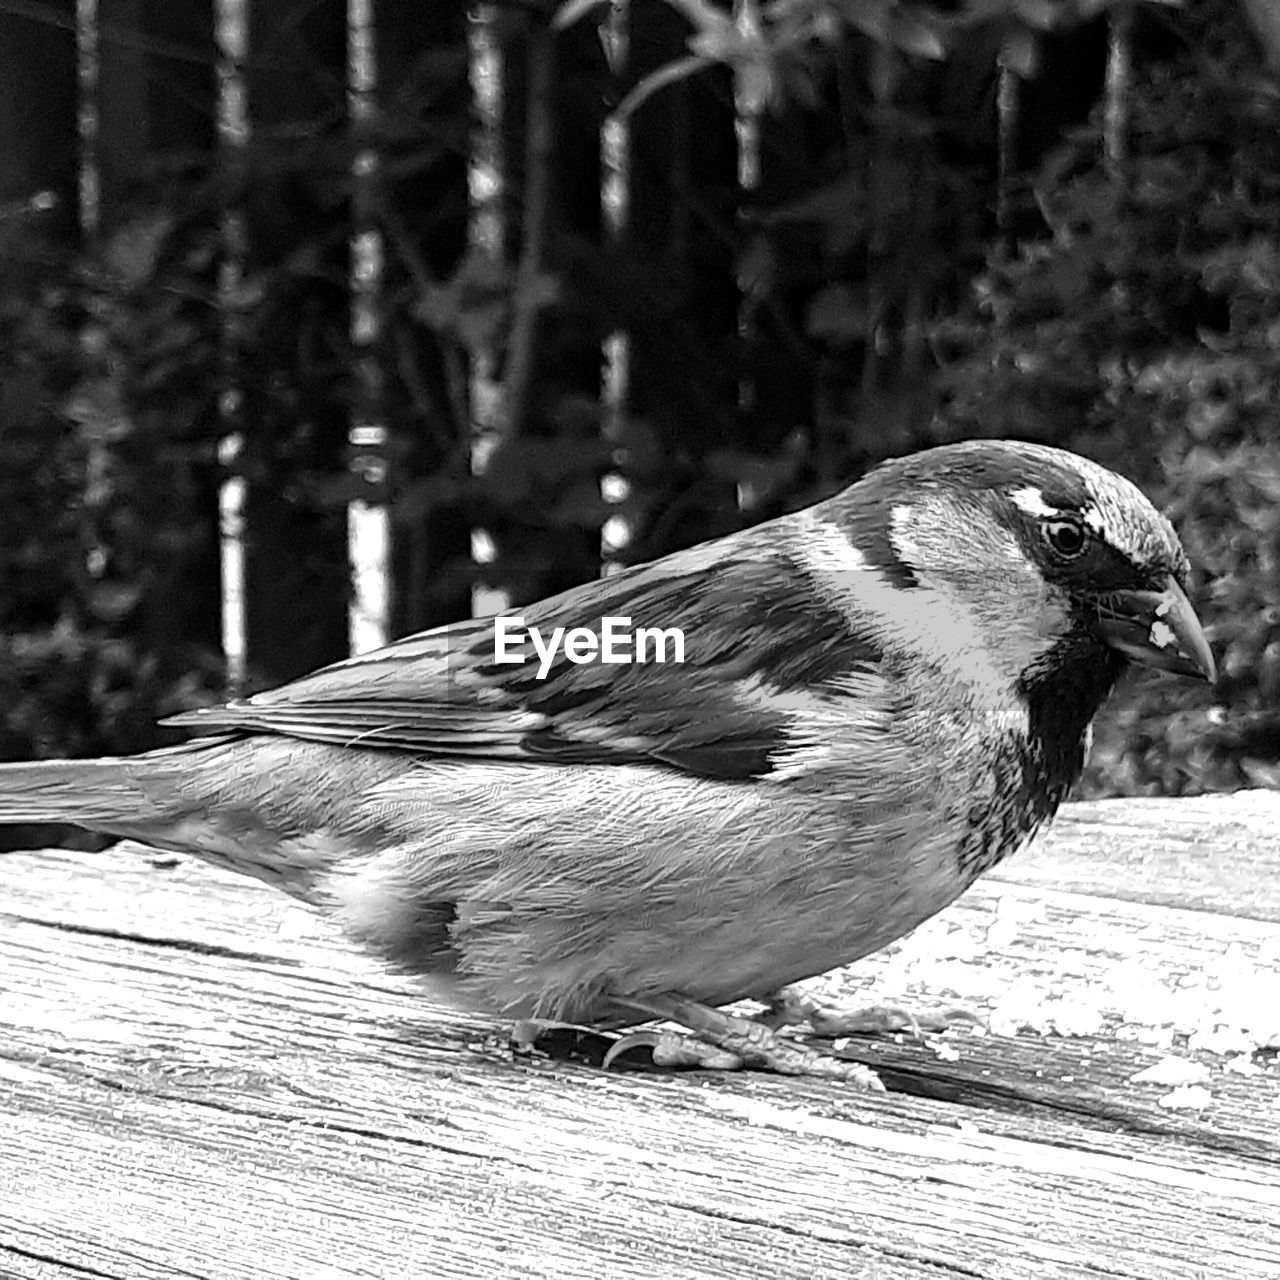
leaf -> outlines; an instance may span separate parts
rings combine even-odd
[[[605,4],[608,0],[568,0],[553,14],[551,25],[553,30],[563,30],[576,23],[591,10]]]
[[[103,250],[103,263],[119,277],[126,288],[136,288],[151,276],[159,258],[160,252],[174,224],[173,215],[165,214],[134,218],[112,234]]]
[[[947,49],[937,32],[930,24],[904,11],[891,13],[887,31],[886,42],[906,53],[932,60],[940,60],[946,57]]]
[[[1031,29],[1021,28],[1010,32],[1002,43],[1000,61],[1003,66],[1024,80],[1033,79],[1037,74],[1039,67],[1039,39]]]
[[[1028,27],[1043,32],[1050,32],[1056,28],[1063,16],[1064,6],[1057,0],[1014,0],[1012,7],[1013,12],[1020,21]]]
[[[101,582],[94,585],[89,596],[89,607],[95,616],[105,621],[116,622],[122,619],[132,611],[142,597],[143,589],[139,583],[111,582]]]
[[[1240,767],[1253,786],[1261,788],[1280,790],[1280,763],[1245,757],[1239,760]]]
[[[732,29],[733,23],[731,18],[706,0],[666,0],[672,7],[680,10],[691,25],[703,32],[726,26]]]

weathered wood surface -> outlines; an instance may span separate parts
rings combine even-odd
[[[412,986],[351,951],[308,911],[254,883],[129,847],[94,855],[47,851],[0,858],[0,1274],[17,1277],[643,1277],[1229,1277],[1280,1276],[1280,1069],[1269,1046],[1280,1045],[1280,794],[1255,792],[1207,800],[1115,802],[1071,808],[1054,832],[899,946],[817,986],[831,994],[923,1005],[961,1001],[990,1018],[988,1034],[959,1030],[913,1042],[858,1043],[853,1052],[880,1068],[891,1092],[873,1097],[835,1084],[758,1076],[605,1074],[584,1065],[513,1062],[501,1029],[431,1008]],[[1162,1084],[1131,1077],[1170,1056],[1203,1076],[1181,1092],[1171,1065]]]

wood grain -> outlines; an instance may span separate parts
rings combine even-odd
[[[1247,1277],[1280,1275],[1280,798],[1267,792],[1204,800],[1107,802],[1070,807],[1052,836],[993,875],[920,931],[859,966],[811,984],[824,1002],[962,1003],[986,1017],[991,1029],[836,1045],[882,1070],[888,1094],[753,1074],[608,1074],[574,1063],[514,1060],[501,1027],[433,1007],[412,984],[347,947],[320,918],[257,884],[126,845],[99,855],[46,851],[0,857],[0,1273],[20,1277],[612,1277]],[[1201,1072],[1199,1106],[1178,1107],[1175,1086],[1131,1078],[1169,1056]]]

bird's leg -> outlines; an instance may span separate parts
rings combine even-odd
[[[616,1001],[654,1017],[678,1023],[694,1033],[696,1041],[667,1032],[639,1032],[622,1038],[606,1057],[605,1065],[634,1045],[643,1043],[651,1047],[656,1065],[691,1065],[711,1069],[728,1069],[744,1065],[788,1075],[805,1075],[839,1079],[873,1091],[884,1089],[875,1072],[863,1065],[823,1054],[791,1041],[755,1019],[728,1014],[679,995],[670,993]],[[713,1047],[719,1054],[707,1052]]]
[[[554,1024],[542,1020],[530,1019],[521,1019],[514,1022],[509,1035],[509,1041],[513,1051],[520,1054],[528,1054],[534,1050],[540,1037],[544,1035],[548,1028]]]
[[[960,1023],[982,1025],[980,1016],[962,1006],[941,1006],[915,1011],[895,1004],[879,1004],[846,1010],[824,1007],[795,989],[786,986],[771,996],[758,1020],[771,1028],[808,1025],[816,1036],[826,1038],[854,1035],[872,1036],[908,1032],[918,1039],[927,1031],[940,1032]]]

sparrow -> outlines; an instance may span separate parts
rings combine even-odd
[[[530,1024],[621,1028],[665,1018],[735,1059],[785,1072],[836,1076],[874,1088],[873,1074],[721,1008],[856,961],[917,927],[1026,842],[1050,819],[1082,770],[1090,722],[1129,663],[1213,680],[1214,657],[1187,596],[1188,560],[1170,524],[1132,483],[1090,460],[1041,444],[985,440],[946,445],[887,462],[820,504],[570,589],[505,616],[472,619],[410,636],[255,696],[181,714],[166,722],[203,731],[191,742],[131,757],[0,764],[0,822],[67,822],[187,854],[257,877],[333,915],[352,937],[447,1000]]]

